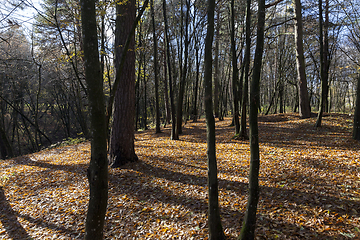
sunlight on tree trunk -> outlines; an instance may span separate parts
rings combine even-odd
[[[109,158],[113,168],[119,167],[125,163],[138,160],[134,147],[134,137],[135,103],[135,37],[131,36],[129,48],[126,54],[126,60],[123,69],[120,69],[120,65],[124,47],[127,39],[131,34],[132,27],[135,21],[136,12],[135,1],[131,0],[124,5],[119,3],[116,7],[117,16],[116,18],[115,41],[115,68],[118,79],[119,76],[119,85],[114,89],[115,93],[115,97],[113,115],[113,122],[111,130],[109,153]]]

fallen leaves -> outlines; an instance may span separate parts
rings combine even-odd
[[[257,239],[360,239],[360,160],[359,143],[351,139],[351,121],[348,115],[332,114],[323,118],[323,127],[317,130],[313,127],[315,119],[300,119],[291,113],[281,115],[263,116],[259,118],[261,159],[260,180],[261,191],[258,208]],[[151,130],[136,133],[136,151],[140,161],[128,164],[120,169],[110,169],[108,210],[106,216],[105,239],[207,239],[207,176],[206,153],[206,129],[204,120],[194,123],[187,123],[179,141],[169,141],[169,129],[164,129],[162,134],[156,134]],[[0,216],[0,239],[83,239],[86,212],[88,200],[88,185],[86,177],[86,170],[90,157],[90,143],[82,143],[72,146],[66,146],[0,162],[0,205],[2,210]],[[240,226],[246,206],[248,189],[249,145],[247,141],[232,140],[233,130],[228,119],[217,123],[217,154],[219,177],[219,197],[224,231],[229,239],[236,239],[240,231]]]

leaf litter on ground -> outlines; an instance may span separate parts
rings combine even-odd
[[[259,128],[261,163],[260,176],[260,197],[258,207],[256,239],[360,239],[360,143],[351,139],[352,119],[348,114],[331,114],[324,116],[322,128],[314,128],[315,119],[300,119],[294,114],[279,114],[259,117]],[[140,160],[126,165],[119,169],[109,169],[109,196],[104,235],[104,239],[207,239],[207,188],[206,131],[205,121],[202,119],[195,123],[189,122],[185,125],[179,141],[169,140],[170,129],[165,127],[159,135],[152,130],[140,131],[135,134],[136,152]],[[83,239],[89,190],[86,174],[86,170],[90,157],[90,143],[86,142],[75,145],[54,148],[7,160],[0,160],[0,239]],[[233,140],[234,129],[230,125],[231,119],[216,122],[217,153],[219,186],[219,196],[223,228],[228,239],[235,239],[239,234],[247,203],[249,162],[250,151],[248,141]]]

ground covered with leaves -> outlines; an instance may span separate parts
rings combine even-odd
[[[351,139],[352,118],[347,115],[333,114],[324,116],[323,125],[320,129],[313,128],[316,119],[299,119],[295,114],[260,116],[259,121],[261,163],[260,176],[260,195],[256,235],[258,239],[360,239],[360,143]],[[140,161],[128,164],[120,169],[110,169],[108,210],[106,218],[105,239],[207,239],[207,175],[206,152],[206,127],[203,119],[198,122],[186,124],[179,141],[169,140],[169,129],[163,129],[163,133],[156,134],[151,130],[136,133],[136,151]],[[59,147],[0,162],[0,239],[83,239],[89,190],[86,175],[86,170],[90,157],[90,143],[81,143],[76,145]],[[220,204],[223,227],[228,239],[234,239],[238,236],[246,207],[248,188],[249,153],[249,142],[234,139],[230,119],[216,123],[217,133],[217,150]]]

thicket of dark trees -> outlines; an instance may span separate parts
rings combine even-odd
[[[220,1],[215,2],[213,18],[211,89],[212,115],[220,120],[226,117],[233,117],[234,135],[247,139],[246,118],[248,112],[255,114],[250,121],[258,114],[298,112],[300,117],[306,118],[318,115],[316,127],[321,127],[321,118],[325,112],[342,112],[354,114],[354,139],[360,139],[360,111],[358,94],[360,42],[359,2],[349,0],[279,0],[257,1],[244,0]],[[148,2],[129,1],[125,4],[114,1],[101,0],[94,2],[84,0],[84,4],[94,4],[97,36],[100,79],[105,99],[103,105],[106,116],[106,135],[111,144],[112,161],[122,158],[121,164],[137,159],[132,142],[134,131],[156,127],[156,132],[160,132],[162,127],[170,126],[173,131],[170,137],[175,140],[181,138],[182,129],[187,121],[194,121],[205,116],[206,86],[205,37],[207,33],[209,16],[208,2],[203,0],[150,1],[151,10],[144,10]],[[86,45],[81,17],[81,7],[78,1],[52,0],[43,0],[31,26],[25,23],[19,15],[20,8],[29,9],[35,7],[27,2],[8,0],[0,13],[0,153],[3,159],[36,151],[61,141],[79,138],[90,139],[93,133],[91,121],[91,90],[86,73]],[[259,92],[254,100],[249,97],[251,79],[258,81]],[[116,13],[131,14],[131,22],[124,22]],[[263,38],[259,38],[259,29],[264,19]],[[255,49],[262,43],[260,59]],[[264,7],[264,17],[259,17],[259,12]],[[123,150],[121,140],[129,144]],[[115,133],[118,138],[123,133],[123,138],[114,140]],[[130,38],[131,28],[135,30]],[[128,57],[121,58],[126,52]]]

